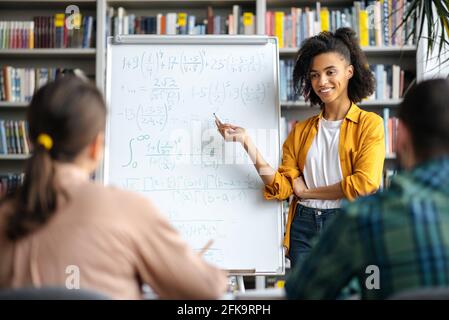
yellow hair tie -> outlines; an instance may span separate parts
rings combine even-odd
[[[38,139],[37,137],[37,142],[41,145],[47,150],[49,150],[51,149],[53,145],[53,141],[51,137],[47,134],[43,133],[44,134],[39,134]]]

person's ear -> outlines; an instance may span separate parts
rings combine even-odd
[[[354,74],[354,68],[352,64],[348,66],[346,70],[347,70],[347,78],[348,80],[352,78]]]
[[[100,131],[91,143],[89,147],[89,156],[92,160],[97,161],[102,157],[104,148],[104,133]]]
[[[413,143],[411,133],[409,129],[401,119],[398,120],[397,135],[396,133],[397,156],[398,160],[402,166],[407,169],[411,168],[414,164],[415,159],[414,154]]]
[[[397,129],[396,142],[398,151],[403,149],[408,143],[409,145],[409,131],[401,119],[398,119],[398,125]]]

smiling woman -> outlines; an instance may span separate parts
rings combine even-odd
[[[244,129],[230,124],[216,123],[225,140],[240,142],[248,153],[265,185],[264,198],[283,200],[294,195],[289,211],[284,245],[293,266],[304,260],[312,249],[312,241],[339,211],[341,199],[353,200],[357,197],[375,192],[379,187],[382,175],[385,153],[383,121],[377,114],[361,110],[356,104],[373,93],[375,84],[374,77],[369,69],[365,55],[359,46],[354,31],[348,28],[340,28],[335,33],[323,32],[304,41],[298,53],[293,74],[295,89],[314,105],[319,105],[322,109],[321,113],[297,124],[290,133],[283,146],[282,164],[276,171],[266,162]]]
[[[324,105],[334,104],[337,103],[336,97],[345,97],[342,93],[347,90],[347,85],[350,79],[353,75],[354,68],[351,64],[347,64],[347,60],[338,53],[330,52],[317,55],[313,60],[310,72],[310,80],[313,90]]]

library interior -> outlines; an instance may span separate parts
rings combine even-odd
[[[87,289],[85,298],[210,299],[378,299],[425,297],[449,299],[449,267],[449,215],[449,193],[443,191],[449,169],[445,116],[441,101],[449,92],[439,80],[448,78],[449,7],[447,1],[397,0],[60,0],[0,0],[0,253],[0,296],[68,298],[67,288]],[[67,166],[89,167],[87,182]],[[90,134],[96,116],[105,128]],[[29,288],[49,286],[48,293],[35,292]],[[413,107],[421,100],[422,118]],[[73,245],[82,237],[87,240],[78,249]],[[69,219],[75,208],[85,212]],[[77,182],[86,184],[84,191],[76,189]],[[121,267],[104,267],[109,262]],[[172,263],[184,270],[176,272]],[[81,137],[70,141],[70,134]],[[114,198],[103,206],[98,203]]]

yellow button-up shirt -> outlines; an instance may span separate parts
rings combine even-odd
[[[344,195],[349,200],[375,192],[379,187],[381,182],[385,155],[385,144],[383,119],[375,113],[362,110],[356,105],[352,104],[340,128],[339,155],[343,178],[341,184]],[[293,194],[293,181],[303,173],[307,154],[309,149],[318,130],[319,119],[323,117],[323,111],[321,113],[295,125],[285,142],[283,148],[282,164],[276,173],[272,183],[265,185],[264,198],[269,199],[285,200]],[[296,196],[290,205],[284,242],[284,246],[289,250],[290,244],[290,229],[296,209],[298,200]]]

